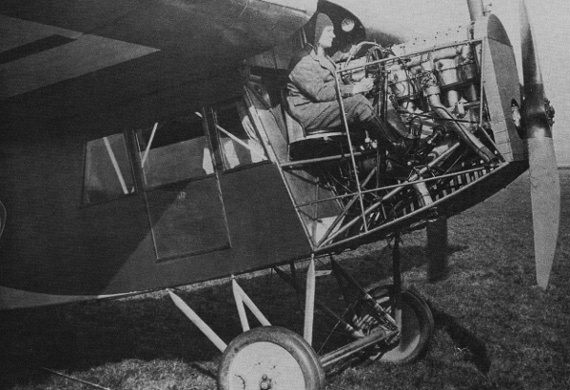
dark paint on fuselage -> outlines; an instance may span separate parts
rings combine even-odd
[[[311,251],[278,171],[274,165],[267,163],[220,175],[221,193],[226,212],[231,247],[212,252],[159,261],[156,257],[143,193],[105,203],[81,207],[79,195],[82,183],[81,144],[75,144],[79,153],[71,154],[69,150],[53,149],[52,156],[47,153],[31,156],[39,160],[35,167],[31,165],[6,187],[11,190],[2,192],[3,199],[12,216],[8,221],[0,253],[3,264],[3,272],[0,278],[1,285],[31,291],[55,294],[106,294],[151,289],[206,280],[267,266],[305,255]],[[15,166],[31,158],[22,153],[20,158],[11,160]],[[217,196],[217,193],[203,192],[199,195],[205,197]],[[7,169],[5,173],[12,175],[16,171]],[[175,198],[169,207],[175,207]],[[60,158],[53,156],[63,152]],[[1,181],[7,183],[4,174]]]
[[[148,203],[156,189],[131,194],[119,199],[91,205],[82,204],[85,143],[91,140],[132,129],[157,119],[155,112],[141,111],[132,112],[128,108],[110,115],[64,122],[37,124],[26,131],[13,129],[2,133],[0,147],[2,158],[0,198],[6,207],[9,215],[0,250],[2,261],[0,285],[29,291],[65,295],[97,295],[153,289],[202,281],[269,266],[305,256],[310,252],[310,246],[277,167],[269,162],[263,162],[243,168],[177,184],[197,189],[198,196],[205,201],[220,198],[227,227],[227,237],[213,237],[214,242],[205,253],[184,254],[184,250],[174,256],[158,260],[151,230],[151,221],[159,221],[161,213],[176,211],[176,191],[162,200],[162,209],[153,209],[154,219],[149,216],[150,208]],[[163,116],[182,112],[193,113],[187,105],[196,90],[192,89],[161,103]],[[229,77],[224,89],[217,86],[218,95],[205,94],[200,102],[234,96],[240,81]],[[210,213],[220,216],[221,210],[210,207]],[[204,219],[210,218],[206,209]]]

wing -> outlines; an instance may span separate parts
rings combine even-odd
[[[9,0],[0,3],[0,75],[1,79],[0,100],[10,114],[9,119],[16,122],[36,116],[42,120],[80,115],[103,110],[150,95],[158,95],[184,84],[195,83],[236,65],[242,59],[263,51],[284,40],[306,23],[315,11],[317,1],[283,0],[214,0],[210,1],[152,0],[113,0],[63,1],[35,0],[25,2]]]

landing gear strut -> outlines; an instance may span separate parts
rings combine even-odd
[[[340,315],[314,296],[316,282],[313,257],[310,264],[305,287],[296,282],[294,267],[290,275],[275,267],[278,274],[298,291],[309,297],[305,303],[305,337],[281,327],[272,326],[233,278],[232,283],[236,303],[244,331],[227,346],[179,297],[169,290],[174,301],[183,311],[223,353],[220,362],[218,374],[218,389],[226,390],[323,390],[326,384],[325,372],[331,374],[364,360],[375,360],[400,364],[412,362],[423,356],[427,350],[434,328],[433,316],[427,304],[413,288],[403,289],[400,265],[399,235],[396,235],[392,255],[394,276],[392,284],[368,289],[363,288],[339,263],[331,259],[332,271],[343,293],[348,308]],[[338,328],[343,329],[349,340],[340,347],[321,356],[317,355],[311,344],[314,307],[334,318]],[[264,326],[250,329],[245,312],[244,303]]]
[[[345,299],[350,304],[344,319],[364,338],[375,334],[379,336],[376,344],[371,345],[360,353],[359,360],[370,359],[401,364],[411,363],[422,357],[427,351],[434,328],[434,320],[430,309],[426,302],[414,288],[404,289],[401,276],[400,255],[400,236],[396,234],[392,252],[393,268],[393,284],[378,287],[368,290],[363,288],[337,264],[333,262],[333,268],[338,276],[339,284],[343,285],[343,280],[349,281],[351,286],[359,291],[359,297],[344,291]]]

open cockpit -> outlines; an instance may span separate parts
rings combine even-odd
[[[285,98],[286,73],[274,60],[274,72],[270,78],[261,58],[255,63],[248,84],[250,98],[272,147],[293,201],[316,253],[338,250],[372,240],[402,227],[413,229],[423,226],[426,220],[442,215],[450,216],[482,200],[517,177],[527,166],[524,144],[512,119],[511,108],[502,103],[521,100],[513,51],[497,18],[492,17],[481,22],[445,32],[430,39],[419,39],[385,47],[375,42],[355,42],[342,35],[347,19],[346,15],[331,15],[345,48],[349,42],[350,51],[336,46],[336,76],[337,96],[341,96],[342,85],[356,82],[364,77],[374,77],[374,87],[366,96],[384,123],[397,122],[400,135],[410,141],[406,150],[395,153],[370,134],[345,120],[340,128],[306,130],[292,115]],[[342,98],[336,98],[345,115]],[[276,57],[284,51],[280,49],[271,54]],[[278,126],[281,131],[271,131],[272,126]]]

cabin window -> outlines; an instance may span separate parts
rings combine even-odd
[[[218,107],[215,112],[217,132],[221,150],[224,169],[228,170],[268,160],[266,153],[260,141],[251,119],[248,115],[247,108],[243,101],[238,101]]]
[[[128,155],[124,135],[122,134],[116,134],[87,142],[86,146],[84,180],[84,187],[83,200],[84,204],[91,204],[104,202],[120,198],[135,192],[134,181]]]
[[[162,122],[157,122],[153,126],[137,131],[138,150],[143,173],[144,187],[148,189],[189,179],[204,177],[214,173],[214,169],[210,150],[205,133],[203,121],[197,114],[193,114]]]

